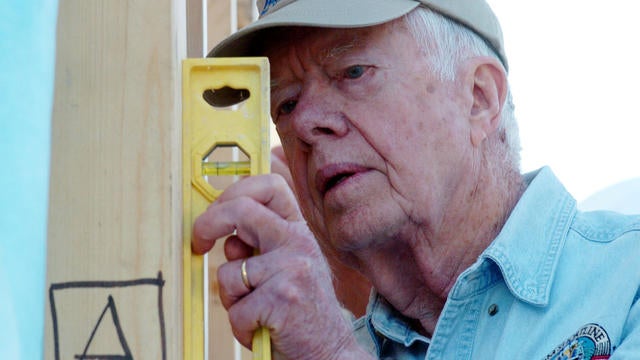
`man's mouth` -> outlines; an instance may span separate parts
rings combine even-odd
[[[353,164],[337,164],[329,166],[323,168],[316,173],[316,187],[320,194],[324,195],[331,190],[351,177],[359,173],[366,171],[367,169],[361,166]]]
[[[325,185],[323,191],[325,193],[352,175],[354,174],[352,173],[345,173],[333,177],[329,179],[328,180]]]

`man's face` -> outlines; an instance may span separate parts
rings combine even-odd
[[[272,75],[271,112],[292,172],[295,190],[306,218],[319,239],[342,253],[378,246],[389,247],[389,240],[412,239],[417,228],[429,235],[436,234],[450,207],[465,204],[451,204],[450,200],[467,172],[471,148],[466,106],[469,99],[460,83],[440,81],[430,70],[414,39],[401,22],[390,25],[348,30],[308,29],[289,30],[287,38],[271,39],[269,55]]]

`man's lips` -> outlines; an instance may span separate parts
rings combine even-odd
[[[315,176],[316,188],[318,192],[322,195],[326,194],[330,190],[350,177],[369,170],[369,169],[359,165],[350,163],[341,163],[339,164],[334,164],[326,166],[317,171]]]

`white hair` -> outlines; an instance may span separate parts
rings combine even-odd
[[[404,16],[403,20],[420,47],[436,75],[443,81],[451,81],[455,80],[457,66],[464,60],[474,56],[488,56],[496,58],[502,63],[501,59],[484,40],[473,31],[462,25],[425,7],[419,7]],[[514,168],[519,170],[520,164],[520,138],[510,89],[508,89],[505,103],[502,110],[498,131],[504,133],[504,140],[508,148],[508,160]]]

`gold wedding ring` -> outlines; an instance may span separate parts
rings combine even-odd
[[[253,287],[250,282],[248,276],[246,267],[247,259],[246,257],[242,262],[241,265],[241,276],[243,283],[247,288],[249,290],[253,290]]]

